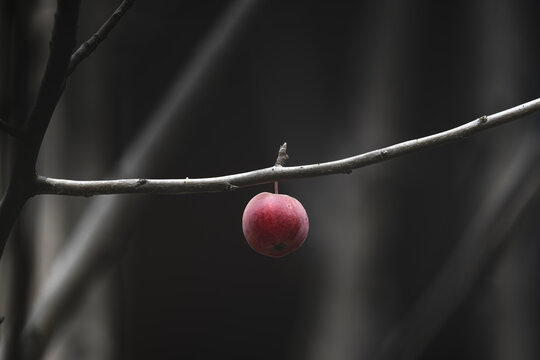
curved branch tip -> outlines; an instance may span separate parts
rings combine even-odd
[[[287,151],[287,144],[288,143],[284,142],[279,149],[278,154],[278,156],[275,163],[275,166],[284,166],[287,161],[288,161],[289,157],[286,151]]]

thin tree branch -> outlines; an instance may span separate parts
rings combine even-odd
[[[131,6],[135,0],[124,0],[115,11],[99,29],[95,34],[94,34],[75,51],[71,57],[67,73],[69,75],[75,70],[79,63],[89,56],[97,47],[100,43],[106,39],[108,35],[118,22]]]
[[[129,179],[86,181],[80,181],[49,178],[38,175],[36,190],[38,194],[53,194],[77,196],[90,196],[108,194],[146,193],[177,194],[231,191],[240,188],[283,180],[327,175],[341,173],[351,173],[352,170],[407,154],[425,148],[463,138],[482,130],[503,124],[522,117],[540,109],[540,98],[488,116],[484,116],[452,129],[424,137],[403,142],[359,155],[325,163],[288,167],[278,165],[254,171],[231,175],[210,178],[190,179]]]
[[[56,106],[65,87],[67,70],[69,65],[72,52],[76,42],[76,33],[80,0],[79,1],[67,0],[58,0],[58,2],[51,42],[50,43],[50,53],[46,68],[38,94],[34,108],[30,115],[27,126],[28,130],[34,141],[33,148],[36,158],[44,135]]]

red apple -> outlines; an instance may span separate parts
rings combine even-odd
[[[306,238],[309,228],[308,216],[302,204],[296,199],[287,195],[264,192],[257,195],[251,199],[244,210],[242,222],[243,232],[248,244],[257,252],[270,257],[280,257],[288,254],[300,247]]]

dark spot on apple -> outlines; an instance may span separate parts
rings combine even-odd
[[[274,248],[272,249],[279,250],[277,251],[282,250],[287,246],[285,244],[281,242],[281,243],[276,244],[272,247]]]

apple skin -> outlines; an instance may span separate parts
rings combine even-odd
[[[245,209],[243,214],[242,223],[243,232],[246,239],[251,248],[257,252],[264,255],[275,258],[284,256],[294,251],[302,245],[307,236],[309,228],[309,223],[307,214],[301,203],[296,199],[287,195],[264,192],[257,195],[250,200]]]

